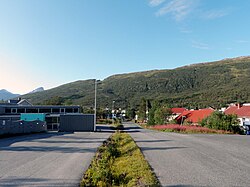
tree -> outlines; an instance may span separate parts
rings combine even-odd
[[[46,100],[44,104],[47,105],[63,105],[61,104],[65,101],[64,100],[62,97],[58,96],[55,96],[51,98],[47,100]]]
[[[128,108],[126,111],[126,116],[130,119],[134,119],[136,114],[135,111],[137,111],[133,108]]]
[[[140,120],[144,121],[146,118],[146,110],[147,108],[146,103],[146,99],[143,97],[141,100],[139,108],[138,116]]]
[[[239,125],[239,122],[237,118],[237,115],[227,115],[221,112],[215,111],[217,112],[213,112],[212,115],[211,115],[206,118],[202,120],[201,125],[212,129],[221,130],[229,131],[235,133],[242,133],[242,131]]]
[[[150,125],[155,125],[155,112],[160,106],[159,102],[158,101],[154,101],[151,108],[149,110],[148,116],[148,120],[147,124]]]
[[[172,112],[170,108],[168,107],[162,107],[162,112],[164,117],[162,118],[164,118],[164,122],[167,122],[168,121],[168,117],[173,114],[172,113]]]
[[[164,121],[165,118],[163,110],[163,108],[157,108],[154,115],[154,119],[156,124],[164,124],[165,120]]]

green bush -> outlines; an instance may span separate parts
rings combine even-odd
[[[201,125],[201,126],[210,128],[212,129],[229,131],[234,133],[241,134],[243,133],[241,127],[240,129],[238,118],[237,120],[237,115],[227,115],[221,112],[215,111],[217,112],[214,112],[208,117],[202,120]]]

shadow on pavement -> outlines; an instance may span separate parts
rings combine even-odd
[[[144,151],[149,150],[168,150],[181,149],[185,149],[189,147],[139,147],[142,148],[140,149]]]
[[[109,126],[101,125],[103,126],[96,126],[96,129],[97,133],[113,133],[116,131]]]
[[[33,141],[35,140],[48,138],[52,137],[61,136],[67,134],[73,134],[71,133],[55,132],[52,132],[48,133],[44,133],[34,134],[24,135],[20,136],[12,137],[1,139],[0,145],[0,149],[2,147],[6,147],[12,145],[14,143],[16,143],[26,141]]]
[[[142,129],[142,128],[138,126],[134,126],[130,127],[124,125],[124,130],[129,130],[138,129]]]
[[[17,146],[13,147],[2,147],[1,146],[0,151],[20,152],[49,152],[66,153],[77,153],[92,152],[96,152],[96,149],[92,148],[88,148],[76,147],[77,146],[71,147],[64,147],[52,146],[48,147],[44,146]]]
[[[179,185],[177,184],[177,185],[169,185],[165,187],[205,187],[205,186],[194,186],[194,185]],[[210,186],[206,186],[206,187],[210,187]],[[211,186],[212,187],[212,186]]]
[[[57,187],[66,186],[71,187],[75,186],[79,186],[79,183],[75,183],[77,182],[75,180],[65,179],[52,179],[34,178],[24,178],[13,177],[5,179],[0,179],[0,186],[9,187],[22,187],[31,186],[42,187],[53,186]]]
[[[44,143],[48,144],[46,143],[64,143],[62,144],[71,143],[100,143],[104,141],[99,140],[98,142],[97,139],[101,139],[102,138],[97,138],[93,139],[95,138],[90,139],[90,138],[87,140],[82,140],[82,137],[81,140],[77,141],[78,140],[57,140],[59,139],[53,140],[48,140],[44,139],[40,140],[33,140],[32,142]]]
[[[135,142],[146,142],[150,143],[157,142],[165,142],[174,141],[172,140],[139,140]]]

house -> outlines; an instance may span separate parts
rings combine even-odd
[[[17,104],[17,105],[22,106],[32,106],[32,105],[29,101],[25,99],[21,99]]]
[[[32,106],[32,105],[29,101],[25,99],[18,98],[16,99],[12,99],[8,100],[8,104],[14,105],[25,106]]]
[[[186,110],[188,109],[185,108],[171,108],[171,113],[173,113],[169,116],[168,120],[170,121],[174,120],[181,114]]]
[[[186,110],[181,113],[176,119],[178,124],[188,123],[195,124],[193,125],[198,124],[200,123],[198,122],[200,122],[205,118],[211,115],[214,111],[214,109],[210,108],[206,108],[208,109],[191,110]]]
[[[227,115],[232,114],[238,115],[237,116],[240,122],[240,126],[250,126],[250,105],[249,103],[247,104],[242,104],[244,105],[236,104],[232,104],[223,112]]]

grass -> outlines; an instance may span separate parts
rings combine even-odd
[[[142,127],[154,130],[157,130],[165,132],[174,132],[178,133],[193,134],[228,134],[232,134],[232,133],[227,131],[221,130],[210,129],[205,127],[198,126],[192,125],[184,125],[172,124],[169,124],[165,125],[161,125],[147,126],[145,125]]]
[[[82,178],[81,186],[126,186],[130,187],[139,186],[160,186],[158,181],[151,169],[148,163],[145,159],[140,150],[128,133],[121,133],[118,131],[111,136],[98,150],[89,168],[84,175],[83,180]]]

